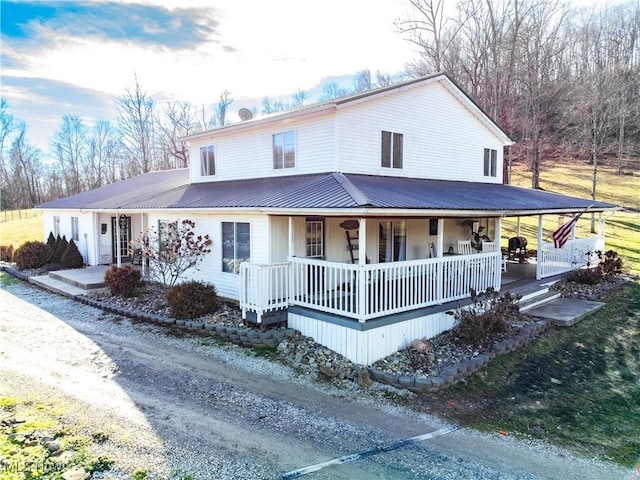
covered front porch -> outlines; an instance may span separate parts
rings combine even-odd
[[[538,243],[530,264],[514,266],[507,272],[508,249],[500,247],[502,217],[485,218],[412,218],[405,221],[391,221],[387,217],[325,220],[288,217],[288,229],[276,229],[284,238],[271,237],[272,243],[282,245],[285,238],[288,245],[288,255],[285,260],[268,264],[249,262],[241,263],[239,301],[245,319],[250,314],[259,324],[267,313],[295,306],[336,316],[347,322],[365,323],[374,320],[468,298],[472,290],[484,291],[490,288],[501,291],[502,275],[529,276],[542,279],[580,268],[595,261],[591,253],[597,250],[604,251],[604,222],[600,222],[600,232],[594,236],[578,239],[573,236],[563,248],[555,248],[552,242],[545,241],[542,214],[538,218]],[[492,235],[479,242],[470,238],[480,229]],[[409,249],[422,253],[423,258],[407,259]],[[399,228],[387,238],[386,231],[394,222]],[[427,234],[419,228],[422,223],[428,226]],[[325,258],[325,252],[335,252],[332,258]],[[304,254],[321,252],[315,258]],[[318,246],[318,238],[326,239]],[[349,251],[346,262],[344,251]]]

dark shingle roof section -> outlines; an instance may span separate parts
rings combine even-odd
[[[289,210],[302,209],[388,209],[448,211],[510,212],[573,211],[591,206],[595,211],[616,208],[613,204],[592,201],[543,191],[498,184],[330,173],[189,184],[188,170],[182,169],[151,173],[74,196],[43,204],[38,208],[136,210],[159,209],[256,209],[260,208]]]

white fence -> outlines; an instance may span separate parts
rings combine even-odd
[[[254,264],[243,262],[241,266],[240,279],[240,294],[242,314],[244,319],[248,310],[256,312],[258,324],[260,323],[263,315],[267,312],[288,307],[289,293],[289,263],[270,264],[266,265]]]
[[[294,257],[290,258],[288,264],[266,265],[243,264],[241,271],[241,307],[244,313],[249,310],[257,311],[259,319],[263,313],[290,305],[297,305],[356,319],[361,322],[374,318],[456,300],[468,297],[471,289],[483,291],[490,287],[500,289],[501,253],[493,252],[409,261],[365,265],[337,263],[320,260]]]
[[[604,251],[605,243],[603,236],[594,236],[586,238],[571,240],[566,243],[562,248],[558,249],[554,247],[553,243],[544,243],[540,250],[539,268],[538,277],[543,278],[563,273],[583,267],[589,264],[593,266],[597,264],[598,258],[592,253],[597,250]]]

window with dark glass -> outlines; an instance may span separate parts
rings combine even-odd
[[[72,239],[76,242],[80,241],[79,240],[79,221],[78,217],[71,217],[71,229],[72,235],[71,233]]]
[[[497,152],[495,149],[491,149],[485,148],[484,151],[484,176],[488,176],[497,177]]]
[[[206,176],[215,175],[215,145],[209,145],[200,148],[201,172],[201,176]]]
[[[386,131],[382,131],[381,142],[381,166],[385,168],[396,168],[400,169],[403,168],[403,134],[390,132]]]
[[[381,221],[379,224],[379,262],[390,262],[406,260],[406,239],[407,225],[406,221]]]
[[[292,168],[295,167],[295,131],[288,131],[283,133],[273,134],[273,165],[274,169]]]
[[[240,263],[250,261],[250,224],[243,222],[222,222],[222,271],[230,273],[238,274],[240,270]]]

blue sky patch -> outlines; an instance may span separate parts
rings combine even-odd
[[[37,30],[42,29],[53,31],[59,34],[77,37],[95,37],[140,44],[145,44],[178,49],[188,48],[208,40],[215,34],[218,23],[213,17],[214,9],[188,8],[171,10],[158,6],[134,4],[79,2],[19,2],[2,0],[1,5],[2,10],[1,21],[2,35],[16,39],[33,37]]]

